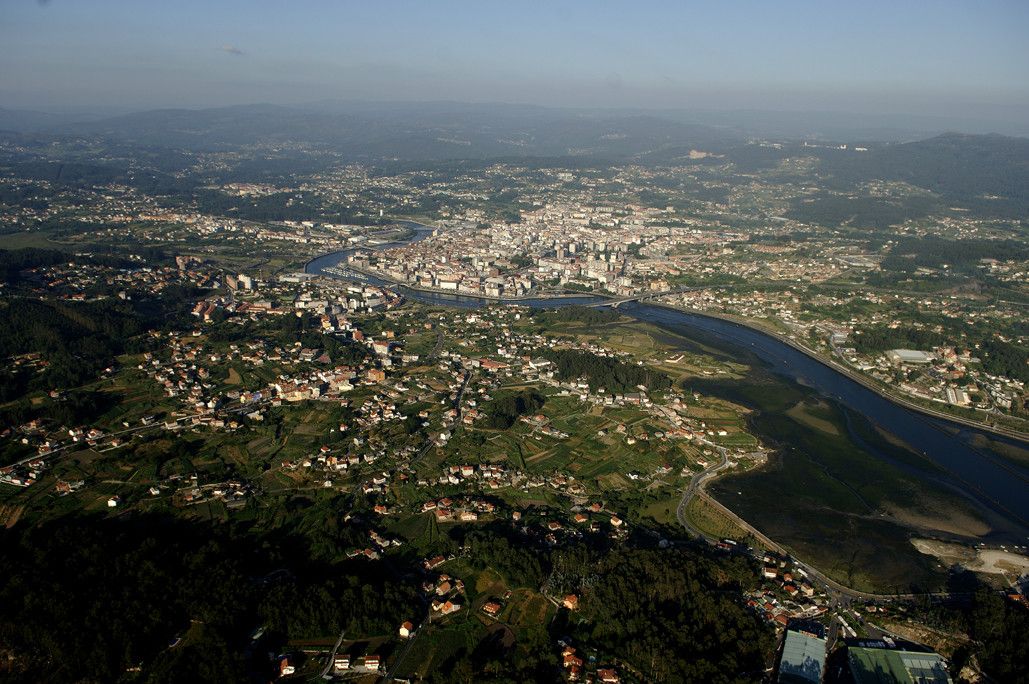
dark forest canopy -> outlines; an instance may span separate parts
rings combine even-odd
[[[607,554],[586,566],[596,582],[584,595],[583,612],[589,619],[588,625],[578,626],[590,641],[630,661],[643,672],[645,681],[658,682],[702,681],[707,682],[733,682],[754,681],[764,669],[766,655],[772,648],[772,634],[732,597],[752,582],[752,570],[741,560],[717,562],[680,551],[668,553],[622,549]]]
[[[0,161],[0,170],[20,178],[48,182],[59,188],[87,188],[112,184],[127,185],[148,193],[161,194],[179,193],[192,190],[195,186],[195,182],[150,169],[135,169],[129,163],[105,164],[83,161],[53,161],[45,159],[21,158]]]
[[[942,207],[938,199],[927,197],[907,197],[895,199],[886,199],[856,195],[852,196],[842,196],[826,194],[821,194],[811,198],[795,199],[786,215],[790,218],[806,223],[832,227],[843,225],[868,229],[883,230],[911,219],[921,218]]]
[[[145,682],[246,682],[267,668],[267,662],[244,659],[249,635],[256,625],[265,624],[278,640],[336,633],[343,627],[364,634],[392,633],[396,615],[406,614],[416,595],[416,585],[365,563],[345,562],[332,565],[305,560],[305,554],[284,554],[289,545],[267,544],[259,550],[258,540],[213,527],[153,516],[129,520],[71,519],[32,528],[0,531],[0,543],[6,551],[0,559],[0,649],[16,657],[6,665],[5,682],[119,681],[128,667],[142,667]],[[171,641],[190,632],[185,646],[169,650]],[[261,579],[272,570],[280,571],[273,583]]]
[[[50,387],[69,387],[79,385],[113,362],[115,356],[123,352],[127,340],[141,333],[145,329],[138,318],[124,307],[113,303],[50,303],[24,299],[12,299],[0,305],[0,325],[5,332],[0,339],[0,357],[5,358],[30,352],[39,353],[48,365],[41,382]]]
[[[855,348],[864,353],[879,353],[894,349],[910,349],[925,350],[945,346],[956,346],[960,349],[969,348],[980,360],[984,370],[994,375],[1003,376],[1029,383],[1029,349],[985,334],[978,338],[963,339],[953,334],[941,332],[930,328],[903,326],[875,326],[864,329],[852,337]]]
[[[620,314],[607,308],[594,308],[576,305],[551,309],[543,309],[535,310],[531,314],[537,322],[544,323],[576,322],[593,325],[615,322],[623,318]]]
[[[953,272],[974,272],[981,267],[983,259],[1012,260],[1022,260],[1029,259],[1029,245],[1021,241],[1013,240],[983,240],[979,239],[959,240],[950,240],[939,238],[923,238],[905,237],[898,240],[891,246],[889,254],[882,260],[882,268],[893,271],[912,272],[919,268],[947,269]]]
[[[576,350],[544,350],[543,356],[555,363],[557,377],[564,382],[584,378],[592,390],[604,389],[609,392],[635,392],[641,387],[651,391],[666,389],[671,386],[671,379],[662,373],[614,358]]]
[[[0,303],[0,328],[5,332],[0,338],[0,359],[27,353],[38,353],[46,363],[45,371],[32,382],[45,389],[73,387],[93,378],[120,354],[134,350],[134,338],[149,329],[160,329],[181,320],[196,293],[189,288],[169,287],[159,297],[141,298],[125,301],[111,299],[98,302],[48,302],[14,297]]]
[[[22,271],[43,266],[50,266],[67,262],[69,258],[68,254],[59,250],[32,248],[14,250],[0,250],[0,282],[11,283],[18,280]]]
[[[831,175],[838,183],[855,184],[874,179],[902,181],[930,191],[948,200],[985,213],[1016,218],[1023,215],[1029,204],[1029,139],[990,135],[969,135],[950,133],[920,141],[884,146],[866,153],[855,153],[849,150],[826,150],[821,153],[821,170]]]
[[[281,652],[289,639],[325,639],[345,630],[356,638],[392,634],[401,618],[423,620],[427,608],[419,598],[418,576],[397,571],[391,562],[332,560],[292,533],[267,534],[149,515],[115,519],[73,518],[0,532],[4,553],[0,558],[0,651],[15,657],[3,664],[5,682],[119,681],[131,666],[142,670],[133,682],[243,682],[270,674],[266,652]],[[751,681],[771,646],[772,632],[740,603],[740,592],[755,583],[755,569],[742,559],[713,558],[700,549],[661,551],[638,548],[610,550],[580,542],[559,550],[543,547],[502,525],[452,531],[474,568],[497,570],[511,586],[537,590],[548,576],[557,578],[553,591],[577,591],[582,597],[581,619],[562,614],[550,625],[519,629],[515,643],[503,645],[490,638],[448,659],[432,676],[436,682],[520,682],[557,680],[557,640],[570,637],[578,643],[594,643],[645,673],[649,682],[673,682],[699,678],[714,682]],[[346,537],[354,524],[330,526],[325,519],[311,530],[311,537]],[[266,634],[256,648],[250,648],[250,635],[260,625]],[[177,637],[184,637],[183,644],[168,648]]]
[[[327,221],[352,224],[373,224],[378,222],[377,218],[364,215],[357,209],[340,205],[324,206],[318,197],[312,193],[279,192],[255,197],[241,197],[212,190],[200,190],[191,195],[183,195],[183,199],[192,201],[201,212],[257,221],[308,220],[314,218]]]
[[[485,426],[494,429],[506,429],[511,427],[519,417],[539,410],[545,404],[545,398],[539,393],[529,390],[516,393],[504,394],[495,398],[482,408],[485,415]]]
[[[37,268],[72,263],[84,263],[108,266],[113,268],[136,269],[142,265],[153,266],[169,260],[167,255],[162,249],[151,247],[140,247],[132,250],[140,260],[134,260],[108,245],[89,245],[89,254],[74,254],[56,249],[28,248],[12,250],[0,249],[0,282],[13,283],[20,281],[26,271]],[[88,230],[92,227],[73,226],[72,230]]]

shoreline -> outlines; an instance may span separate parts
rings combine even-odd
[[[1023,446],[1029,448],[1029,433],[1005,427],[992,425],[936,410],[916,403],[883,387],[869,378],[831,358],[827,358],[815,351],[775,330],[769,329],[747,319],[733,315],[702,311],[649,299],[644,304],[678,312],[719,320],[737,325],[770,337],[784,344],[868,389],[891,403],[960,428],[971,428],[1016,441]],[[588,292],[564,294],[541,294],[518,297],[509,297],[446,291],[407,284],[386,276],[347,264],[344,268],[349,268],[358,273],[379,279],[396,287],[404,288],[417,293],[461,297],[492,303],[506,303],[515,304],[526,301],[560,300],[587,297],[612,300],[618,297],[604,293]],[[324,257],[357,248],[349,248],[321,255],[310,260],[304,266],[305,273],[311,263]],[[434,230],[438,228],[407,219],[401,219],[424,230]],[[412,228],[416,233],[419,228]]]
[[[965,418],[937,411],[931,408],[922,406],[886,390],[881,386],[857,372],[833,360],[825,357],[777,331],[770,330],[748,320],[731,315],[700,311],[676,305],[648,300],[646,304],[682,313],[715,319],[741,326],[773,338],[829,368],[845,376],[893,403],[936,419],[964,427],[980,430],[1018,441],[1029,448],[1029,433],[982,423]]]
[[[726,314],[706,312],[648,299],[643,304],[678,313],[726,322],[768,337],[789,347],[830,370],[842,375],[897,407],[914,411],[938,423],[932,427],[953,438],[958,438],[949,431],[971,429],[983,432],[984,436],[994,435],[1011,440],[1021,446],[1029,445],[1029,435],[1000,427],[996,427],[949,415],[916,404],[885,390],[857,372],[831,359],[825,358],[815,351],[777,331],[766,328],[759,323]],[[516,298],[497,298],[483,295],[444,291],[408,285],[360,268],[353,268],[354,273],[370,275],[394,286],[430,296],[451,295],[485,303],[498,303],[516,305],[525,301],[553,299],[556,307],[563,298],[589,297],[609,305],[617,296],[601,293],[584,293]],[[784,549],[790,552],[788,547],[767,537],[749,522],[715,499],[706,489],[706,485],[718,479],[719,472],[714,472],[700,480],[692,493],[719,509],[743,529],[768,542],[772,548]],[[909,600],[925,594],[893,595],[855,589],[824,573],[809,563],[803,563],[809,572],[826,586],[839,593],[868,600],[891,598]],[[691,497],[685,494],[676,510],[679,521],[688,532],[693,531],[681,514],[683,506]],[[948,596],[948,592],[928,593],[931,596]],[[706,535],[700,532],[701,539],[707,539]],[[620,312],[635,319],[630,313]]]
[[[377,271],[362,268],[347,264],[344,268],[352,270],[360,274],[376,278],[384,281],[395,287],[407,289],[416,292],[438,295],[464,297],[498,303],[516,303],[524,301],[535,301],[552,299],[556,300],[572,298],[591,297],[598,296],[591,293],[575,293],[553,294],[536,293],[519,296],[499,296],[468,292],[456,290],[454,291],[409,284]]]

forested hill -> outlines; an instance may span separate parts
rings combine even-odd
[[[941,198],[960,204],[966,208],[1015,217],[1029,209],[1029,139],[992,135],[971,135],[949,133],[924,140],[878,147],[861,154],[848,150],[827,150],[821,153],[821,170],[842,184],[852,185],[874,180],[902,181],[938,194]]]
[[[342,496],[328,514],[318,513],[303,524],[269,531],[243,525],[214,525],[155,514],[107,519],[69,517],[35,527],[0,528],[0,542],[7,553],[0,555],[0,680],[7,682],[236,682],[269,681],[273,673],[266,653],[298,653],[297,641],[331,644],[341,628],[348,636],[393,634],[400,620],[428,612],[415,575],[401,572],[393,561],[341,559],[341,549],[366,542],[357,522],[339,512]],[[464,562],[481,570],[488,568],[516,588],[538,588],[549,576],[561,592],[579,591],[583,598],[579,615],[565,613],[546,626],[519,627],[517,639],[489,639],[455,648],[427,680],[436,684],[561,681],[556,641],[562,639],[595,644],[640,668],[642,682],[738,682],[752,679],[740,673],[760,672],[773,645],[773,632],[738,600],[739,593],[754,587],[755,568],[742,558],[715,557],[699,547],[659,551],[653,548],[591,549],[581,541],[560,550],[536,544],[501,525],[445,532],[434,543],[440,553],[454,554],[461,547]]]
[[[215,150],[264,150],[256,159],[242,162],[234,175],[247,180],[322,171],[344,161],[369,163],[387,168],[516,161],[529,166],[638,163],[649,166],[720,165],[734,175],[770,171],[799,158],[816,158],[819,164],[796,178],[797,182],[819,179],[825,192],[815,197],[797,197],[789,215],[805,222],[882,228],[956,206],[989,217],[1022,218],[1029,212],[1029,138],[953,133],[902,143],[820,140],[811,146],[806,138],[768,139],[748,137],[739,127],[702,125],[665,113],[586,111],[517,106],[448,103],[350,104],[295,107],[260,104],[198,110],[176,109],[146,111],[106,119],[38,127],[31,133],[0,135],[11,140],[10,151],[0,155],[0,174],[77,185],[121,183],[159,194],[191,195],[196,188],[178,172],[189,167],[191,154]],[[82,137],[100,141],[111,153],[108,161],[54,158],[47,141],[74,141]],[[927,192],[903,198],[868,196],[869,184],[877,181],[905,182]]]
[[[356,159],[403,159],[420,161],[569,155],[619,159],[667,145],[689,143],[701,146],[716,142],[743,141],[741,134],[645,114],[617,115],[531,107],[470,105],[462,103],[422,103],[407,105],[313,107],[291,107],[263,104],[197,110],[175,109],[146,111],[103,120],[57,126],[50,131],[56,134],[94,136],[111,141],[194,150],[228,149],[240,146],[297,143],[331,149]]]

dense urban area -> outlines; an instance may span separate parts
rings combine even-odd
[[[1029,521],[942,466],[933,454],[803,382],[787,381],[753,352],[686,328],[633,315],[633,306],[710,317],[760,331],[955,435],[961,433],[1025,493],[1029,466],[1029,140],[952,134],[906,143],[694,136],[689,144],[669,145],[664,124],[597,120],[549,156],[535,150],[543,133],[505,132],[488,147],[477,130],[428,126],[414,153],[330,144],[315,134],[235,141],[217,113],[176,130],[157,113],[60,132],[0,132],[0,517],[0,680],[16,682],[346,681],[509,682],[1025,682],[1029,676]]]

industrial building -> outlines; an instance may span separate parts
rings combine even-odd
[[[826,640],[821,625],[810,625],[806,624],[791,624],[786,633],[779,665],[777,682],[784,684],[821,684],[826,658]]]
[[[882,641],[875,641],[859,646],[848,646],[848,662],[854,684],[953,684],[946,666],[946,662],[938,653],[912,651],[904,647]]]

